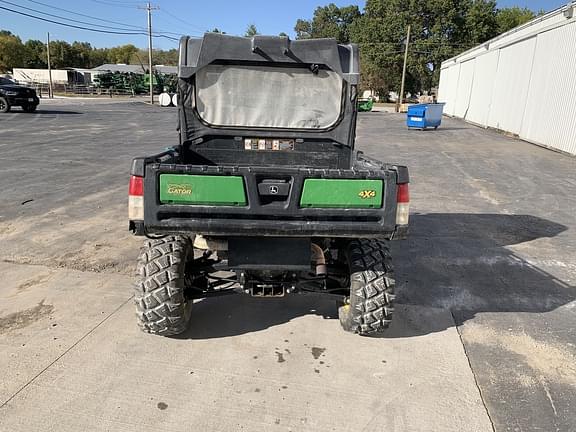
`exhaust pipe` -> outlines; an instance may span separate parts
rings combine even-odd
[[[325,256],[323,250],[317,245],[311,242],[312,262],[315,265],[316,275],[323,276],[327,274],[327,269]]]

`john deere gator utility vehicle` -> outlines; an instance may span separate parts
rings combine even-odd
[[[408,170],[404,166],[382,163],[354,150],[359,76],[358,48],[354,45],[340,45],[333,39],[290,40],[283,37],[256,36],[251,39],[210,33],[199,39],[185,37],[180,40],[178,94],[179,145],[157,155],[133,159],[129,191],[129,227],[135,234],[146,237],[139,259],[135,299],[139,324],[145,332],[171,336],[185,331],[196,299],[239,293],[259,297],[282,297],[299,293],[330,294],[340,301],[339,316],[343,329],[365,335],[386,329],[392,317],[395,283],[388,241],[405,237],[408,225]]]

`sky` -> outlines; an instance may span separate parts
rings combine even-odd
[[[365,2],[361,0],[292,0],[286,1],[268,0],[156,0],[152,4],[159,9],[152,11],[153,31],[172,32],[166,35],[177,39],[181,34],[197,36],[216,27],[230,34],[242,35],[250,23],[255,24],[260,34],[276,34],[283,32],[293,36],[293,27],[298,18],[311,18],[315,7],[333,2],[339,6],[355,4],[362,8]],[[38,14],[39,11],[63,17],[110,27],[134,26],[127,31],[144,32],[147,24],[146,11],[138,8],[145,5],[145,2],[134,0],[0,0],[0,7],[11,9],[57,21],[63,19]],[[25,40],[30,39],[45,40],[47,31],[51,33],[51,39],[58,39],[70,42],[77,40],[88,42],[97,47],[108,47],[131,43],[142,48],[147,47],[148,41],[146,35],[125,35],[105,34],[70,28],[15,14],[0,8],[0,29],[8,30]],[[499,7],[517,6],[548,11],[564,5],[569,0],[502,0],[497,2]],[[155,38],[153,43],[156,48],[168,49],[177,47],[177,41],[163,38]],[[93,17],[116,22],[112,23],[92,20]],[[86,15],[87,16],[72,15],[61,9]],[[101,30],[117,31],[109,28],[97,27]],[[90,27],[82,23],[72,23],[76,25]]]

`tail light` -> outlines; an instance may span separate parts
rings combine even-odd
[[[409,221],[409,186],[408,182],[403,184],[397,184],[397,201],[396,224],[399,225],[407,225]]]
[[[143,177],[135,176],[130,177],[129,187],[128,214],[129,220],[144,220],[144,210],[143,187]]]

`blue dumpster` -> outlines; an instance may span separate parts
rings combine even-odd
[[[427,128],[432,127],[436,129],[440,126],[442,118],[444,103],[436,103],[434,104],[422,104],[412,105],[408,107],[407,116],[407,126],[410,128],[417,128],[423,130]]]

